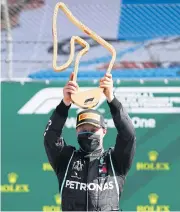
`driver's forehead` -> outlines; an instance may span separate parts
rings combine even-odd
[[[85,124],[84,124],[78,127],[77,130],[83,130],[81,129],[85,130],[84,129],[88,130],[97,129],[95,130],[99,129],[99,128],[93,125],[87,123]]]

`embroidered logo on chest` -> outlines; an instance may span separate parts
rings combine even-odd
[[[81,160],[77,161],[76,161],[73,163],[72,170],[81,171],[82,171],[84,164],[81,163]]]

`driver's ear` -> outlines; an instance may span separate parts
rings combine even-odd
[[[105,135],[107,133],[107,129],[103,128],[103,134]]]

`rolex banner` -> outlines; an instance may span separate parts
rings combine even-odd
[[[136,130],[137,142],[137,148],[132,167],[128,175],[122,196],[120,208],[124,211],[176,211],[180,210],[180,125],[180,82],[174,81],[166,84],[161,82],[147,82],[143,84],[136,82],[126,82],[118,84],[115,83],[115,95],[122,103],[129,113]],[[1,211],[60,211],[61,200],[58,193],[58,184],[57,179],[47,159],[44,148],[43,139],[43,135],[46,124],[53,110],[62,99],[64,83],[58,82],[50,82],[50,84],[30,82],[24,84],[3,82],[1,88],[2,103],[1,108],[1,190],[2,199],[1,200]],[[116,131],[105,98],[102,98],[96,108],[103,114],[107,123],[108,131],[105,137],[104,142],[105,149],[115,144]],[[75,127],[77,113],[81,110],[72,104],[63,132],[66,143],[77,146]],[[81,89],[89,89],[98,85],[91,83],[80,83]]]

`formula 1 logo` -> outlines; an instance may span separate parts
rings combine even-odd
[[[116,87],[115,90],[115,95],[117,98],[123,105],[127,110],[127,112],[135,114],[139,113],[146,114],[169,114],[176,113],[176,114],[180,113],[180,87]],[[36,93],[18,112],[18,114],[47,114],[53,110],[59,104],[63,97],[63,88],[52,87],[54,88],[45,88]],[[94,109],[98,108],[107,100],[103,96],[98,105]],[[83,90],[87,90],[92,89],[92,87],[83,87]],[[72,103],[71,108],[80,109]]]
[[[59,104],[63,97],[63,88],[45,88],[36,93],[18,112],[18,114],[47,114],[57,107],[58,103]],[[105,98],[102,98],[99,103],[98,106],[95,107],[95,109],[101,105],[105,100]],[[83,90],[87,90],[92,89],[92,87],[83,87]],[[71,108],[78,109],[78,108],[76,105],[72,104]]]

